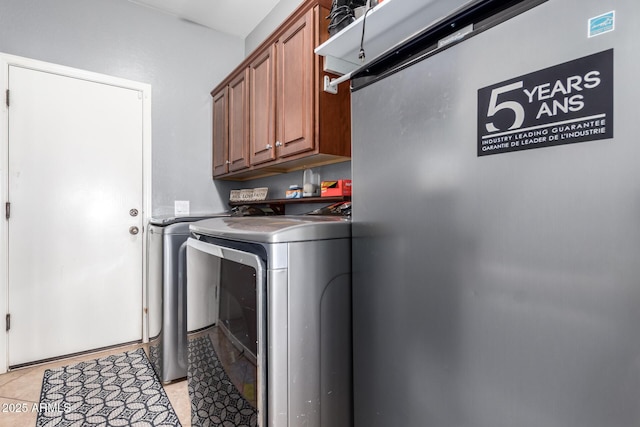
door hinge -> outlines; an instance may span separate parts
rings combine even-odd
[[[10,105],[10,91],[8,88],[6,91],[6,106],[9,107]]]
[[[10,330],[11,324],[11,316],[10,314],[6,314],[6,331],[8,332]]]
[[[5,216],[8,221],[10,219],[11,207],[10,202],[6,202],[5,207]]]

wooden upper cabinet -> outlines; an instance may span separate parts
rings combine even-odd
[[[289,18],[252,53],[211,93],[214,99],[214,178],[237,180],[251,179],[350,159],[350,93],[348,81],[340,84],[337,96],[323,91],[323,76],[336,77],[323,71],[321,58],[313,53],[314,48],[329,38],[327,30],[330,0],[306,0],[293,12]],[[225,145],[224,134],[228,139]]]
[[[249,107],[248,78],[249,73],[247,68],[244,72],[239,74],[226,85],[213,94],[213,177],[217,177],[244,169],[249,168],[249,148],[248,143],[249,139],[248,114]]]
[[[250,165],[249,160],[249,69],[247,68],[229,83],[228,90],[228,147],[229,173],[247,168]]]
[[[286,31],[277,42],[277,85],[276,89],[277,97],[277,156],[284,157],[314,149],[313,126],[314,109],[313,100],[313,74],[314,70],[313,35],[313,11],[309,11]]]
[[[213,177],[225,174],[229,172],[228,149],[228,119],[227,110],[228,89],[226,86],[213,95]]]
[[[250,154],[251,164],[255,165],[275,159],[275,73],[275,60],[276,52],[275,47],[271,46],[249,64],[250,86],[250,108],[249,112],[250,140]]]

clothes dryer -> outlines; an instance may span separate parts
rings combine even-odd
[[[254,407],[257,426],[350,427],[352,422],[351,329],[351,223],[345,217],[305,216],[240,217],[209,219],[189,224],[192,235],[187,241],[188,287],[200,277],[220,288],[218,306],[211,308],[219,317],[212,336],[212,366],[221,366],[238,393],[227,390],[217,394],[241,395],[245,402],[233,402],[234,408]],[[223,400],[214,404],[226,405]]]

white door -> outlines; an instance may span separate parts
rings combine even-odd
[[[8,365],[13,366],[44,359],[142,339],[143,241],[142,234],[143,184],[143,104],[142,91],[10,65],[8,73],[10,96],[9,116],[8,195],[10,214],[8,222],[8,305],[10,320],[8,343]]]

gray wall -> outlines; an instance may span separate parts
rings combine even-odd
[[[276,6],[272,10],[245,39],[245,54],[247,56],[261,43],[287,18],[304,0],[280,0]]]
[[[202,27],[124,0],[0,0],[0,52],[16,55],[152,84],[152,159],[153,189],[152,202],[154,215],[173,214],[173,200],[189,200],[194,213],[221,211],[227,208],[229,183],[211,181],[211,103],[209,91],[244,58],[244,40]]]

